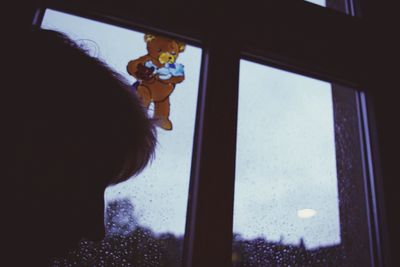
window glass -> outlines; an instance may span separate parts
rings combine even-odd
[[[177,68],[173,70],[157,68],[153,71],[167,71],[166,75],[178,76],[182,75],[184,65],[184,80],[180,83],[175,85],[175,89],[170,96],[170,111],[169,118],[173,125],[172,131],[157,127],[158,142],[155,159],[141,174],[123,183],[107,188],[105,193],[106,211],[105,219],[106,223],[107,237],[101,244],[94,244],[88,241],[81,244],[80,249],[71,256],[75,261],[87,262],[108,261],[105,266],[176,266],[180,265],[184,236],[193,139],[202,49],[187,44],[185,50],[181,52],[175,62],[170,61],[169,68]],[[139,58],[147,54],[145,34],[72,15],[48,9],[45,14],[42,27],[48,29],[54,29],[65,33],[79,44],[87,49],[92,56],[100,58],[124,77],[129,84],[134,84],[137,80],[127,72],[128,62]],[[157,107],[152,101],[149,107],[149,116],[155,115]],[[181,71],[176,69],[182,67]]]
[[[241,59],[240,66],[239,99],[234,213],[233,266],[369,266],[369,244],[366,206],[364,202],[363,179],[359,138],[355,91],[311,78],[247,61]]]
[[[305,0],[305,1],[316,4],[321,6],[326,7],[326,0]]]

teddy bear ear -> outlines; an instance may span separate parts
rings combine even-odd
[[[149,42],[156,38],[154,35],[150,34],[145,34],[144,39],[147,44]]]
[[[179,52],[183,52],[185,50],[186,46],[186,44],[182,42],[178,42]]]

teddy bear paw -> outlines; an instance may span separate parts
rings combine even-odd
[[[172,127],[172,122],[167,118],[157,118],[155,122],[156,125],[161,128],[165,130],[172,130],[173,126]]]

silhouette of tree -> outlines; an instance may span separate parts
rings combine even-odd
[[[134,215],[134,207],[129,199],[120,199],[108,203],[106,214],[106,223],[107,235],[102,241],[97,243],[86,240],[82,240],[77,248],[69,252],[64,258],[55,260],[52,266],[57,267],[69,266],[74,267],[107,267],[111,266],[126,267],[176,267],[181,265],[183,246],[183,237],[169,233],[157,234],[148,229],[138,225]],[[308,250],[302,238],[299,245],[283,245],[283,238],[277,242],[270,242],[266,238],[244,239],[240,234],[234,233],[232,248],[232,267],[286,267],[290,266],[303,267],[330,267],[343,266],[343,256],[341,245],[329,246]]]
[[[299,245],[285,245],[281,243],[282,240],[278,242],[270,242],[263,238],[258,238],[251,240],[242,239],[239,235],[235,234],[234,236],[232,258],[233,267],[262,267],[266,266],[273,267],[284,267],[288,266],[305,267],[320,267],[341,266],[341,259],[343,255],[341,254],[340,245],[319,248],[308,251],[302,238]]]
[[[127,267],[172,267],[179,266],[181,262],[183,243],[183,238],[168,233],[157,236],[151,230],[138,225],[134,215],[134,207],[129,199],[120,199],[110,202],[107,206],[105,219],[106,223],[106,236],[102,241],[98,243],[82,239],[77,248],[70,251],[62,258],[54,260],[51,266],[56,267],[62,267],[66,266],[73,267],[106,267],[110,266]]]
[[[134,230],[137,225],[137,221],[134,215],[134,207],[132,203],[127,197],[123,199],[117,199],[110,202],[107,205],[105,216],[106,235],[120,235],[127,236]]]

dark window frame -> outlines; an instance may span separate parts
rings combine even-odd
[[[366,27],[362,19],[300,1],[294,2],[283,0],[278,3],[271,1],[256,1],[251,8],[235,6],[228,10],[223,4],[198,3],[191,6],[186,6],[178,0],[169,1],[167,6],[159,5],[157,9],[152,8],[154,3],[132,3],[122,0],[106,3],[93,4],[88,1],[50,0],[35,9],[34,23],[40,24],[46,7],[135,30],[165,34],[203,48],[203,55],[196,125],[185,242],[184,266],[231,266],[232,225],[236,143],[239,61],[243,58],[312,77],[365,90],[357,93],[357,106],[360,117],[361,137],[367,197],[366,202],[371,225],[370,230],[371,237],[374,241],[371,249],[375,266],[384,266],[383,259],[388,265],[387,254],[387,245],[384,241],[384,216],[382,186],[378,183],[381,177],[376,146],[376,134],[373,130],[374,120],[369,95],[373,95],[375,89],[364,85],[369,81],[362,76],[365,69],[363,57],[365,51],[361,48],[366,40]],[[138,10],[152,10],[152,13],[129,11],[133,9]],[[205,24],[202,14],[209,14],[208,20]],[[169,8],[170,14],[163,14],[163,8]],[[242,14],[243,21],[238,21],[237,14]],[[219,107],[222,102],[226,106],[222,112]],[[185,13],[183,24],[178,18]],[[318,28],[313,22],[318,21]]]

